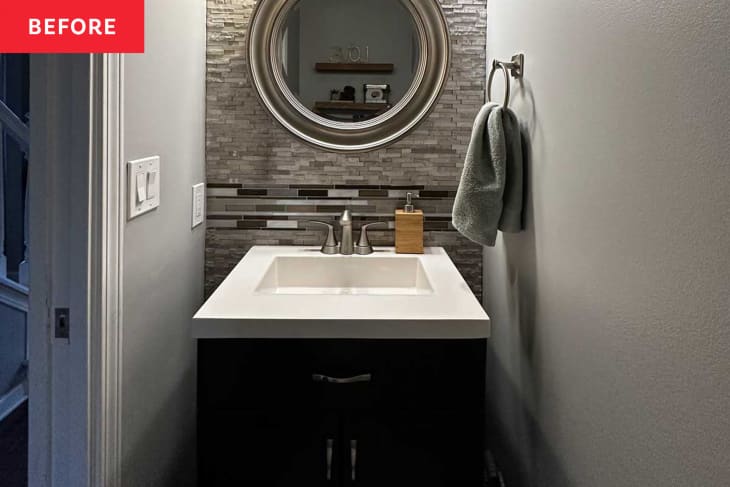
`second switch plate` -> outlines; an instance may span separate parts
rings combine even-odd
[[[205,190],[204,183],[193,185],[192,198],[192,229],[203,223],[205,214]]]
[[[151,157],[127,162],[128,172],[128,218],[131,219],[158,207],[160,203],[160,156]]]

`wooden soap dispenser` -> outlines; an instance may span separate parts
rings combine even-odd
[[[413,196],[411,192],[407,193],[406,203],[403,209],[396,209],[395,214],[395,247],[396,253],[417,254],[424,254],[423,241],[423,228],[424,216],[422,210],[415,210],[411,200]]]

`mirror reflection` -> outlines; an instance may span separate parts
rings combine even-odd
[[[374,118],[386,112],[402,99],[412,84],[419,62],[419,43],[416,25],[407,7],[399,0],[300,0],[287,12],[281,32],[279,55],[280,71],[289,89],[306,108],[327,119],[343,122],[359,122]]]

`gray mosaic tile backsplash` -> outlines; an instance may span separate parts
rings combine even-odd
[[[259,102],[247,76],[245,53],[246,28],[255,0],[208,0],[207,95],[207,146],[208,212],[206,252],[206,293],[210,294],[252,245],[316,245],[322,242],[322,230],[304,225],[302,219],[334,219],[346,206],[353,210],[356,223],[385,220],[391,222],[388,229],[370,231],[374,245],[393,245],[393,209],[400,207],[407,191],[418,194],[416,205],[425,211],[425,244],[445,248],[477,296],[481,296],[481,247],[458,234],[450,225],[450,213],[475,115],[484,102],[486,67],[486,0],[442,0],[452,39],[452,59],[449,80],[437,105],[429,117],[412,133],[392,146],[372,152],[352,155],[323,152],[299,141],[278,125]]]

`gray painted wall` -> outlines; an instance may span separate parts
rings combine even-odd
[[[491,0],[488,5],[488,57],[508,58],[513,52],[524,51],[527,61],[524,88],[515,90],[513,106],[528,128],[532,145],[527,208],[527,233],[502,238],[496,249],[485,249],[485,303],[494,323],[488,363],[489,396],[497,431],[522,473],[522,485],[610,487],[725,486],[730,478],[730,414],[730,260],[729,154],[730,88],[729,40],[730,12],[726,2],[681,2]]]
[[[191,230],[191,185],[204,181],[205,87],[205,2],[198,0],[157,0],[146,2],[146,54],[125,56],[124,89],[125,130],[124,151],[127,160],[153,155],[161,155],[161,204],[159,208],[127,223],[125,230],[124,252],[123,419],[123,484],[130,486],[175,486],[194,485],[196,348],[190,333],[191,318],[203,298],[204,226]]]

